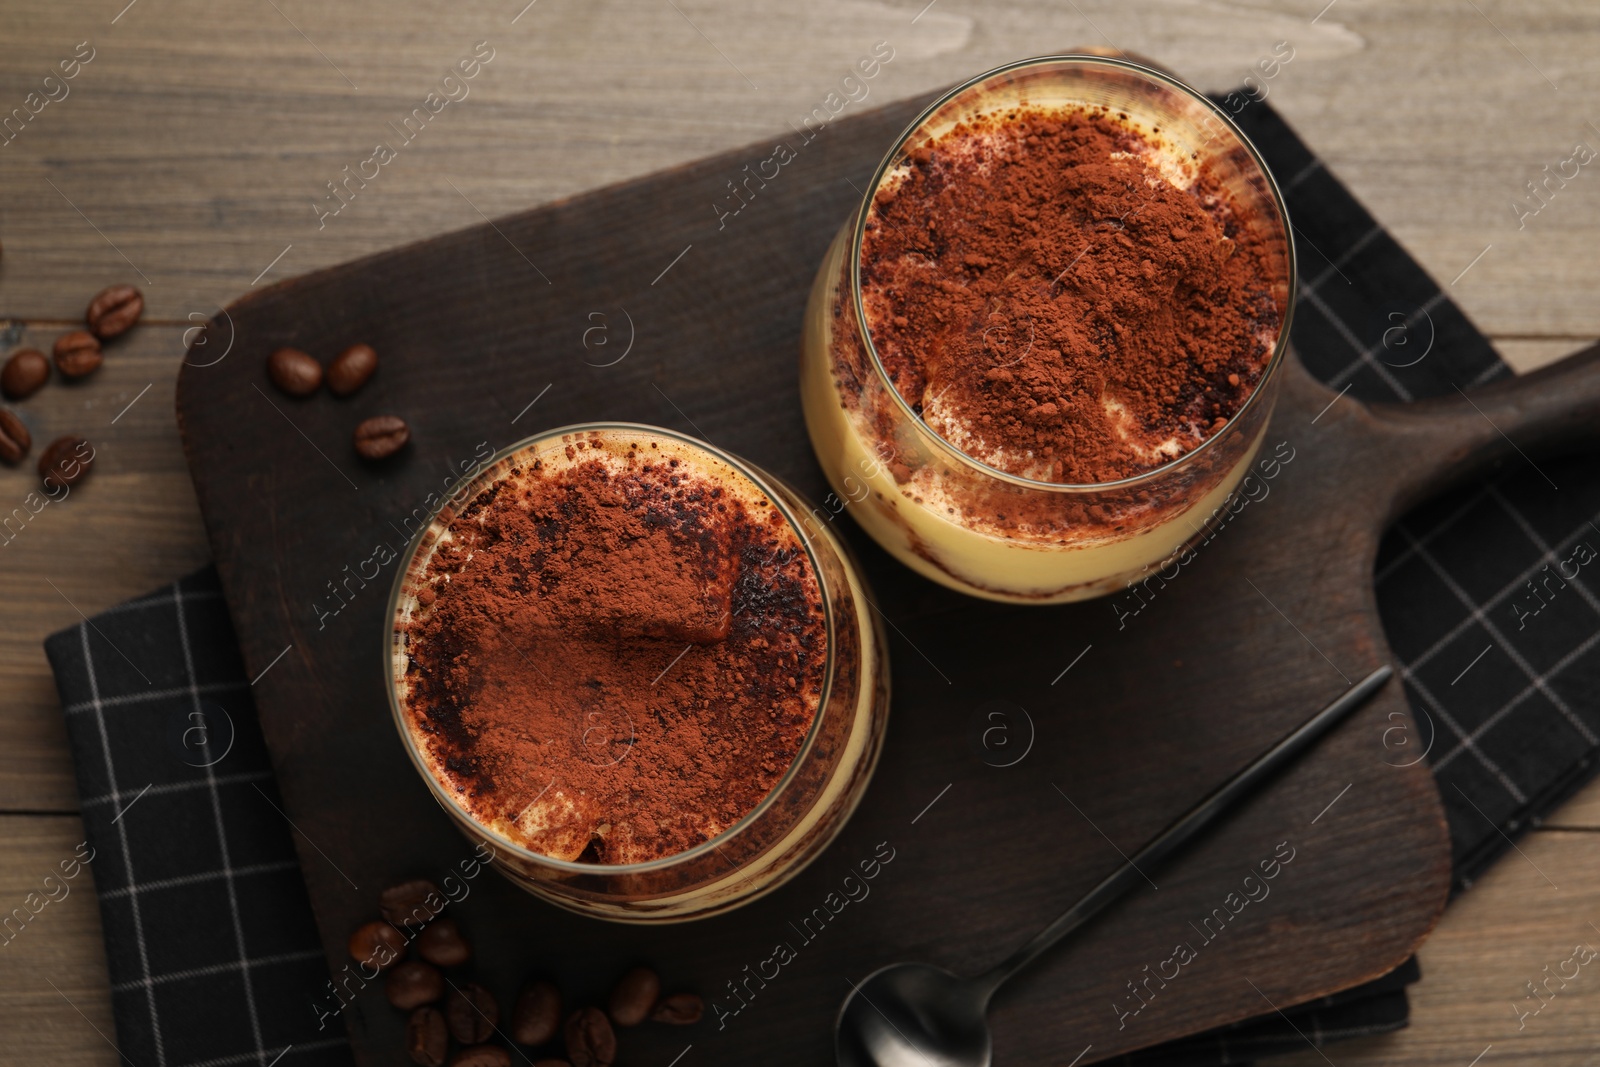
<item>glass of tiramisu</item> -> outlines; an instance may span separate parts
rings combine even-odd
[[[907,565],[954,589],[997,600],[1048,603],[1102,596],[1164,567],[1221,515],[1261,448],[1288,336],[1296,269],[1291,232],[1279,190],[1253,146],[1216,105],[1170,76],[1125,60],[1068,54],[1017,62],[975,78],[933,102],[892,145],[822,263],[806,314],[801,367],[803,405],[814,450],[835,489],[870,536]]]
[[[875,766],[887,715],[888,677],[884,641],[846,548],[786,485],[732,455],[666,429],[598,422],[550,431],[504,450],[456,489],[416,539],[390,598],[391,626],[385,649],[392,709],[404,745],[435,797],[468,837],[489,843],[497,868],[522,887],[566,908],[604,918],[641,922],[698,919],[747,902],[790,878],[825,847],[851,814]]]

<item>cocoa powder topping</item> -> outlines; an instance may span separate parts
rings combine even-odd
[[[827,642],[819,582],[796,532],[754,484],[721,461],[678,443],[616,433],[568,438],[564,448],[525,458],[454,514],[421,575],[407,632],[406,706],[422,748],[441,780],[479,820],[538,852],[557,858],[609,864],[642,862],[683,851],[719,834],[748,814],[774,787],[794,761],[820,704]]]
[[[972,120],[910,152],[881,185],[870,208],[862,250],[862,294],[871,336],[895,388],[931,428],[967,454],[1008,473],[1067,484],[1100,484],[1151,470],[1194,448],[1235,414],[1264,374],[1286,310],[1285,241],[1278,220],[1250,221],[1202,161],[1178,158],[1156,131],[1142,132],[1123,117],[1100,110],[1021,108]]]

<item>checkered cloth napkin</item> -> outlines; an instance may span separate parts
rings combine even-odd
[[[328,973],[291,838],[294,830],[283,812],[216,571],[209,567],[153,594],[121,605],[46,640],[74,752],[82,813],[101,910],[119,1051],[128,1063],[151,1067],[347,1067],[353,1062],[341,1022],[320,1031],[312,1003],[326,989]]]
[[[51,637],[46,644],[66,715],[100,898],[120,1050],[139,1067],[307,1067],[351,1061],[337,1023],[321,1030],[311,1002],[328,978],[292,845],[293,828],[280,805],[216,574],[208,569]],[[1503,475],[1432,502],[1401,521],[1382,546],[1376,575],[1380,608],[1423,737],[1392,755],[1401,763],[1425,755],[1437,777],[1449,819],[1458,891],[1594,772],[1600,729],[1600,601],[1577,581],[1533,603],[1524,584],[1586,540],[1600,547],[1600,477],[1575,461],[1510,467]],[[1237,116],[1285,188],[1301,254],[1302,282],[1293,338],[1303,362],[1323,380],[1364,400],[1409,400],[1477,385],[1510,373],[1483,338],[1436,285],[1263,103],[1249,102]],[[1324,1000],[1126,1056],[1121,1062],[1147,1067],[1211,1067],[1403,1027],[1407,1017],[1406,985],[1419,977],[1414,960],[1387,977]]]

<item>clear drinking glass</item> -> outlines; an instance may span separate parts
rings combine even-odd
[[[833,240],[816,278],[806,313],[801,354],[802,398],[809,434],[821,467],[858,522],[888,552],[925,576],[971,595],[1011,602],[1053,603],[1106,595],[1176,559],[1229,500],[1256,456],[1279,388],[1276,372],[1287,346],[1296,272],[1291,231],[1280,191],[1256,150],[1220,108],[1169,75],[1124,60],[1067,54],[1020,61],[978,76],[934,101],[888,148],[854,214]],[[1273,297],[1281,309],[1280,328],[1259,384],[1227,423],[1186,454],[1140,475],[1098,484],[1058,484],[1007,473],[968,456],[929,427],[893,385],[874,347],[862,301],[861,258],[868,213],[878,189],[911,147],[939,137],[960,122],[1024,104],[1042,107],[1103,105],[1143,130],[1159,129],[1161,139],[1208,170],[1232,195],[1239,225],[1251,227],[1272,245]]]
[[[384,650],[390,705],[403,746],[436,799],[469,840],[485,842],[495,851],[491,863],[515,884],[555,904],[591,916],[629,922],[664,922],[706,917],[750,901],[790,879],[825,848],[844,825],[867,786],[878,757],[888,713],[889,679],[885,638],[869,605],[868,593],[845,546],[790,487],[750,463],[707,444],[666,429],[627,423],[593,423],[553,429],[503,449],[453,491],[411,544],[389,598],[390,627]],[[821,587],[827,655],[819,705],[799,752],[775,788],[737,824],[698,846],[649,862],[609,865],[555,859],[528,849],[473,817],[431,767],[420,730],[407,709],[408,621],[418,609],[429,557],[455,514],[513,470],[563,451],[578,440],[601,441],[625,451],[628,444],[693,454],[723,476],[742,479],[759,491],[798,534]]]

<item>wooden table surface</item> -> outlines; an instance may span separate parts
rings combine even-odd
[[[45,5],[0,2],[0,115],[56,97],[0,137],[0,355],[26,343],[45,349],[103,285],[131,281],[147,294],[146,320],[82,386],[52,386],[20,407],[38,442],[79,431],[97,444],[96,474],[64,503],[48,506],[0,548],[0,912],[18,905],[82,836],[69,751],[41,642],[48,633],[203,565],[209,555],[173,421],[173,387],[188,327],[252,287],[742,144],[802,120],[880,40],[895,50],[859,108],[933,88],[1013,58],[1080,44],[1113,44],[1152,56],[1208,90],[1232,87],[1285,40],[1294,56],[1266,85],[1272,103],[1434,275],[1519,370],[1555,359],[1600,335],[1600,176],[1587,167],[1521,220],[1512,205],[1582,144],[1600,147],[1600,11],[1591,2],[1304,0],[1065,0],[835,0],[757,5],[725,0],[510,0],[326,6],[302,0],[117,0]],[[1579,977],[1520,1031],[1512,1006],[1542,969],[1600,935],[1600,783],[1531,834],[1453,907],[1424,949],[1411,1027],[1399,1034],[1300,1053],[1283,1062],[1310,1064],[1600,1064],[1600,976]],[[116,1064],[96,902],[82,881],[0,950],[0,1063]],[[465,98],[449,104],[334,216],[327,184],[357,167],[480,40],[495,51]],[[0,515],[19,505],[34,482],[29,468],[0,468]],[[65,84],[43,80],[74,57],[81,67]]]

